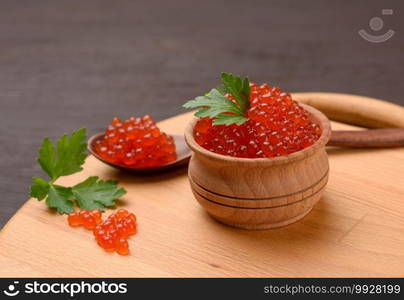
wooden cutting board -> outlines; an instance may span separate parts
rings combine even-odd
[[[80,228],[72,228],[67,225],[67,218],[49,211],[43,203],[31,198],[13,217],[0,232],[0,276],[5,277],[202,277],[214,276],[252,277],[371,276],[404,276],[404,148],[386,149],[348,149],[328,148],[331,169],[329,182],[324,196],[309,215],[299,222],[280,229],[261,231],[250,231],[235,229],[218,223],[209,217],[192,196],[185,169],[162,175],[143,177],[121,172],[101,163],[93,157],[88,158],[81,173],[61,178],[58,183],[64,185],[73,185],[91,175],[119,180],[128,192],[118,204],[137,214],[138,219],[138,234],[129,239],[131,256],[120,256],[115,253],[107,253],[96,244],[90,231]],[[181,134],[192,114],[188,113],[165,120],[159,124],[162,129],[173,134]],[[352,126],[333,123],[333,129],[348,129]]]

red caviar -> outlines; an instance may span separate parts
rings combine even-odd
[[[273,157],[290,154],[308,147],[314,143],[321,135],[321,129],[318,124],[311,121],[308,112],[292,99],[291,95],[282,91],[281,89],[264,84],[262,85],[250,84],[250,107],[247,112],[249,120],[241,125],[212,125],[212,119],[208,118],[202,118],[195,124],[194,135],[197,143],[208,150],[219,154],[237,157],[252,158],[258,158]],[[228,98],[234,101],[234,99],[230,94],[226,94]]]
[[[166,164],[172,161],[176,160],[176,149],[173,137],[161,132],[154,121],[150,116],[147,115],[141,118],[132,117],[123,122],[118,118],[114,118],[105,132],[104,138],[96,142],[95,150],[101,157],[110,162],[137,167],[152,167]]]
[[[134,214],[129,212],[124,209],[119,209],[116,213],[112,214],[102,223],[96,226],[93,230],[93,232],[98,244],[103,248],[108,251],[117,251],[121,255],[125,255],[129,254],[129,247],[127,239],[130,235],[136,234],[137,230],[136,218]]]
[[[70,226],[83,226],[87,229],[91,229],[95,228],[95,226],[102,222],[102,212],[96,209],[92,210],[82,210],[78,212],[74,212],[68,215],[68,222]]]

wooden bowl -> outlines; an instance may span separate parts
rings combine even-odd
[[[322,128],[322,134],[316,143],[305,149],[285,156],[270,158],[238,158],[216,154],[198,145],[194,139],[194,128],[197,118],[193,119],[188,125],[185,131],[185,139],[189,147],[193,150],[188,173],[192,191],[197,200],[211,216],[221,222],[235,227],[247,229],[266,229],[284,226],[297,221],[308,214],[321,197],[328,180],[329,168],[328,158],[325,148],[331,134],[330,123],[326,116],[312,107],[301,104],[310,114],[310,118]]]

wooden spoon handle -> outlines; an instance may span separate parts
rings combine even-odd
[[[360,126],[368,128],[404,128],[404,107],[384,101],[367,97],[346,94],[326,93],[295,93],[291,96],[296,100],[314,107],[323,112],[329,119],[348,124]]]
[[[296,100],[314,107],[323,112],[329,118],[336,121],[368,128],[384,128],[359,131],[332,131],[331,137],[328,145],[332,146],[353,147],[397,147],[404,146],[404,107],[376,99],[356,95],[329,93],[296,93],[291,96]]]
[[[388,129],[376,129],[356,131],[332,131],[331,137],[327,145],[331,146],[348,147],[400,147],[404,146],[404,128],[390,128]]]

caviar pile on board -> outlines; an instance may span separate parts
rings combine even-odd
[[[130,235],[136,234],[137,230],[136,216],[124,209],[120,209],[115,213],[111,214],[105,221],[102,221],[102,212],[96,209],[94,210],[83,210],[69,214],[68,217],[68,222],[70,226],[83,226],[87,229],[93,230],[93,233],[99,246],[110,252],[115,251],[121,255],[129,255],[129,247],[127,239]]]
[[[95,147],[95,151],[104,159],[110,162],[135,167],[151,167],[163,165],[176,160],[176,149],[173,137],[161,132],[154,121],[150,116],[147,115],[141,118],[132,117],[125,121],[118,118],[114,118],[106,130],[103,139],[97,141]]]
[[[200,117],[194,128],[194,137],[197,143],[209,151],[224,155],[247,158],[268,158],[285,155],[307,148],[318,140],[322,132],[319,125],[310,120],[309,113],[295,101],[292,98],[290,94],[284,92],[280,89],[266,84],[258,85],[249,82],[247,78],[243,80],[230,74],[222,74],[224,88],[222,92],[214,89],[209,93],[188,102],[184,106],[189,108],[202,107],[196,115]],[[214,101],[222,103],[220,107]],[[217,112],[222,109],[221,113]],[[244,103],[240,103],[244,99]]]
[[[121,255],[125,255],[129,254],[129,248],[127,240],[128,237],[136,233],[136,218],[134,214],[129,212],[124,209],[119,209],[116,213],[112,214],[102,223],[98,225],[94,228],[93,232],[98,244],[103,248],[108,251],[115,251]]]
[[[70,226],[82,226],[86,228],[91,230],[95,228],[95,226],[102,222],[102,212],[99,210],[95,209],[93,210],[83,210],[76,212],[74,212],[68,215],[68,222]]]

